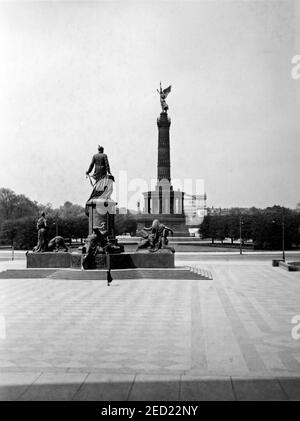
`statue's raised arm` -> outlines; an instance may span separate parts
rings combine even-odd
[[[160,81],[160,90],[157,89],[158,92],[160,96],[160,101],[163,113],[164,111],[166,114],[169,108],[168,105],[165,100],[168,95],[171,91],[171,85],[163,90]]]

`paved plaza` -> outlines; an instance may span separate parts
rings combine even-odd
[[[1,320],[0,353],[0,400],[191,400],[300,399],[300,341],[292,338],[292,317],[300,313],[300,272],[287,272],[271,266],[270,260],[212,258],[192,255],[184,257],[178,255],[176,266],[190,266],[212,274],[212,279],[115,279],[109,288],[104,280],[63,280],[49,277],[32,279],[4,277],[0,280],[0,314]],[[24,267],[24,261],[20,259],[14,262],[0,262],[0,270]]]

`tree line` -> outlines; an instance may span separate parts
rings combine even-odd
[[[49,204],[44,205],[30,199],[24,195],[20,195],[7,188],[0,188],[0,245],[8,245],[20,249],[30,250],[37,244],[37,235],[36,222],[42,212],[45,212],[47,221],[48,231],[47,235],[49,240],[57,235],[62,236],[69,244],[73,239],[78,239],[81,243],[88,235],[88,218],[85,213],[85,208],[81,206],[68,201],[58,208],[54,208]],[[136,221],[133,214],[129,213],[115,216],[115,231],[116,235],[122,234],[126,232],[135,233],[136,229]]]
[[[278,206],[274,206],[263,209],[251,208],[247,209],[235,208],[226,211],[221,209],[219,213],[208,213],[199,227],[199,232],[202,238],[207,239],[213,243],[217,241],[223,242],[229,238],[232,244],[240,239],[240,228],[243,243],[250,242],[257,249],[281,249],[282,245],[283,224],[284,226],[285,247],[289,249],[300,246],[300,211]],[[37,244],[37,235],[36,222],[42,211],[46,213],[48,228],[48,239],[52,238],[56,235],[61,235],[69,244],[72,239],[78,239],[82,242],[88,235],[88,218],[85,213],[85,207],[66,201],[60,208],[54,208],[49,204],[44,205],[30,199],[24,195],[18,194],[7,188],[0,188],[0,245],[13,245],[17,248],[30,250]],[[115,214],[115,235],[129,233],[135,236],[137,225],[136,215],[127,210],[127,214]]]
[[[223,243],[225,239],[230,239],[232,243],[240,239],[240,234],[243,243],[251,241],[255,249],[277,250],[282,248],[282,239],[284,234],[285,248],[290,249],[294,247],[299,249],[300,241],[300,215],[299,211],[279,206],[274,206],[263,209],[251,208],[243,211],[237,208],[230,210],[223,214],[209,214],[205,216],[203,222],[199,227],[199,231],[203,239],[211,239],[212,244],[217,240]]]

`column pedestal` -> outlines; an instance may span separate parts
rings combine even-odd
[[[104,199],[98,198],[100,199],[93,199],[89,200],[86,204],[86,213],[89,219],[89,234],[91,234],[94,227],[99,227],[103,222],[105,227],[104,229],[108,231],[109,237],[113,238],[115,237],[114,226],[114,220],[116,212],[116,203],[111,199]]]

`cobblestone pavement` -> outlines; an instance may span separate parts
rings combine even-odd
[[[300,399],[300,341],[292,338],[292,317],[300,313],[300,272],[287,272],[271,266],[270,262],[191,262],[191,264],[212,272],[213,280],[114,280],[110,288],[104,281],[79,281],[52,279],[0,279],[0,399],[90,399],[104,400],[109,399],[129,400],[138,399],[240,399],[254,398],[267,399]]]

